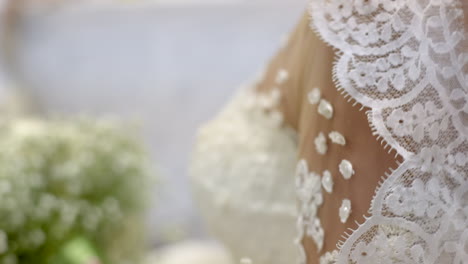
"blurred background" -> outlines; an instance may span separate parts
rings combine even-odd
[[[157,173],[159,180],[151,194],[150,207],[145,217],[146,229],[153,248],[188,239],[208,239],[192,198],[187,172],[191,149],[197,127],[215,114],[241,84],[255,77],[285,40],[289,33],[304,11],[308,0],[83,0],[2,0],[2,39],[2,47],[5,51],[0,59],[0,67],[2,71],[0,94],[4,98],[14,89],[19,89],[27,98],[35,114],[47,116],[85,115],[95,117],[114,117],[136,123],[140,126],[145,146],[150,154],[150,163]],[[8,7],[12,2],[17,2],[13,19]]]

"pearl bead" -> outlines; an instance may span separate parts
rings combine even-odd
[[[344,137],[341,133],[334,131],[329,133],[329,137],[332,142],[336,144],[344,146],[346,143],[346,141]]]
[[[333,108],[331,104],[327,101],[325,99],[321,99],[319,104],[318,109],[319,114],[323,116],[327,119],[331,119],[333,115]]]
[[[327,193],[331,193],[333,189],[333,185],[334,185],[333,179],[331,174],[330,171],[327,170],[323,172],[322,181],[321,180],[323,188],[325,189]]]
[[[321,92],[319,88],[313,88],[308,94],[308,99],[310,104],[316,104],[320,101],[321,97]]]
[[[275,83],[276,82],[278,84],[282,84],[286,82],[289,78],[289,74],[287,70],[283,69],[280,69],[277,74],[276,77]]]
[[[322,155],[326,154],[326,153],[328,149],[327,142],[326,144],[326,139],[325,135],[321,132],[315,139],[314,141],[316,149],[317,152]]]
[[[339,170],[342,175],[346,180],[350,179],[355,172],[354,173],[353,167],[350,161],[346,160],[342,160],[340,164],[339,165]]]
[[[339,210],[339,214],[340,220],[342,223],[346,223],[351,213],[351,203],[349,199],[344,199],[342,202],[342,204]]]

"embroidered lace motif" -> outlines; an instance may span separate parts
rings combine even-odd
[[[319,218],[317,218],[317,213],[320,207],[323,203],[323,196],[321,188],[321,176],[314,172],[309,172],[308,165],[305,160],[301,159],[298,163],[296,169],[296,190],[299,203],[299,208],[300,215],[298,216],[297,223],[298,235],[295,241],[296,245],[298,245],[300,252],[300,259],[301,263],[305,263],[306,259],[306,254],[301,242],[306,235],[312,238],[319,251],[322,249],[324,242],[324,232]]]
[[[461,263],[468,260],[468,95],[468,48],[466,32],[463,28],[463,12],[460,0],[311,0],[312,26],[327,43],[339,50],[334,72],[338,88],[368,109],[368,118],[376,136],[384,141],[405,160],[397,169],[389,173],[374,197],[367,220],[342,243],[338,245],[340,251],[336,263]]]

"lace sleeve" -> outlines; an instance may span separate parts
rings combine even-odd
[[[374,133],[405,159],[399,167],[388,175],[377,190],[369,211],[370,216],[339,245],[338,263],[462,263],[468,260],[468,95],[468,48],[461,0],[312,0],[310,7],[312,26],[325,41],[338,50],[334,74],[337,87],[360,104],[369,108],[368,118]]]

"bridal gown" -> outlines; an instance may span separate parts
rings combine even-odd
[[[208,227],[214,236],[226,245],[236,259],[246,258],[256,264],[311,263],[468,263],[468,52],[466,0],[311,0],[309,10],[291,35],[289,41],[272,60],[261,77],[240,90],[216,117],[201,128],[194,150],[191,174],[196,196]]]

